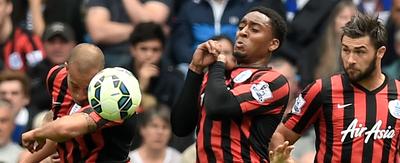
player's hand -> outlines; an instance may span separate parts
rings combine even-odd
[[[270,151],[269,153],[270,163],[294,163],[294,161],[290,156],[291,151],[295,148],[294,147],[293,145],[289,146],[289,142],[287,141],[285,141],[285,142],[277,147],[274,151]]]
[[[199,74],[201,74],[204,69],[205,68],[216,61],[218,56],[221,52],[222,46],[216,41],[210,40],[208,41],[203,43],[199,45],[198,46],[193,55],[192,61],[191,62],[189,66],[190,69],[195,72]]]
[[[32,130],[27,132],[23,134],[22,135],[22,145],[26,148],[32,153],[33,153],[39,150],[44,146],[46,142],[45,139],[40,138],[36,138],[34,135],[34,130]]]

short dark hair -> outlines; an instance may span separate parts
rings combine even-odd
[[[260,6],[256,6],[258,7],[251,8],[247,13],[253,12],[256,11],[261,13],[265,15],[269,18],[270,18],[270,22],[272,27],[272,35],[278,39],[280,43],[278,48],[281,47],[286,36],[287,30],[287,26],[285,20],[275,11],[269,8],[264,7]]]
[[[153,22],[147,22],[145,23],[139,23],[139,24],[135,26],[134,31],[131,33],[130,38],[130,44],[134,46],[139,43],[142,42],[151,40],[156,39],[161,41],[163,48],[165,45],[165,36],[162,28],[161,25],[158,24]]]
[[[343,32],[341,39],[343,39],[343,36],[347,36],[351,38],[359,38],[365,36],[369,36],[373,44],[376,49],[380,48],[382,46],[386,46],[387,42],[387,32],[384,25],[378,20],[378,17],[374,17],[366,14],[358,13],[358,14],[352,17],[350,21],[346,23],[344,27],[342,28]]]
[[[7,81],[17,81],[21,83],[23,93],[26,97],[30,97],[30,81],[28,76],[24,73],[20,71],[7,69],[2,71],[1,70],[0,77],[0,83]]]

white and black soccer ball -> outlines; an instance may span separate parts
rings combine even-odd
[[[127,118],[133,115],[137,108],[140,104],[142,95],[140,89],[138,81],[134,75],[129,71],[125,69],[118,67],[112,68],[107,68],[101,71],[94,76],[90,82],[88,89],[88,99],[91,106],[101,117],[107,120],[112,121],[119,121]]]

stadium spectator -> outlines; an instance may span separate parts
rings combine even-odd
[[[31,105],[40,110],[49,110],[51,107],[51,98],[49,92],[47,92],[46,83],[46,78],[47,74],[52,67],[56,65],[63,64],[66,62],[70,55],[70,52],[76,44],[74,32],[72,28],[68,25],[60,22],[56,22],[49,25],[44,33],[43,38],[44,49],[47,57],[30,70],[29,69],[28,74],[32,80],[31,85],[32,85],[31,96]]]
[[[357,5],[358,10],[362,12],[363,13],[376,16],[384,23],[387,21],[391,11],[393,0],[352,0],[353,3]]]
[[[397,145],[400,137],[400,124],[399,117],[400,103],[399,99],[400,89],[400,81],[390,78],[381,72],[381,62],[386,50],[387,33],[383,24],[375,17],[361,14],[357,14],[344,26],[341,41],[342,45],[341,58],[345,72],[317,80],[311,84],[299,95],[291,112],[278,127],[271,141],[271,150],[286,141],[293,144],[309,126],[314,125],[317,138],[315,144],[317,151],[314,162],[362,162],[366,163],[375,162],[397,162],[399,146]],[[280,148],[287,146],[286,144],[278,146]],[[274,151],[280,153],[282,150]]]
[[[199,44],[208,40],[213,36],[222,35],[228,36],[231,40],[235,39],[236,30],[240,19],[250,7],[257,5],[258,0],[250,1],[219,0],[199,0],[197,1],[186,1],[182,6],[175,22],[173,22],[171,40],[171,56],[175,64],[177,64],[182,72],[186,73],[188,65],[192,59],[192,55],[196,48]]]
[[[115,0],[111,1],[105,0],[89,0],[87,12],[86,25],[89,33],[92,39],[104,52],[106,60],[106,67],[119,66],[125,65],[129,59],[129,37],[136,25],[141,22],[154,21],[161,24],[166,23],[169,12],[169,0],[165,1],[157,0]]]
[[[183,74],[172,66],[165,62],[162,55],[165,47],[165,36],[161,26],[152,22],[141,23],[136,26],[134,31],[130,37],[130,50],[131,58],[129,64],[125,68],[132,71],[139,81],[141,90],[144,94],[148,94],[156,97],[158,103],[165,104],[171,107],[175,101],[182,87],[184,78]]]
[[[11,14],[13,7],[11,0],[0,0],[0,47],[0,51],[2,55],[0,61],[2,62],[0,66],[2,68],[25,71],[34,66],[39,62],[45,58],[43,51],[43,46],[41,41],[39,37],[28,32],[13,24],[11,17]]]
[[[91,108],[87,107],[88,103],[87,94],[87,88],[92,77],[98,72],[104,68],[104,56],[99,48],[90,44],[79,44],[71,51],[71,55],[66,65],[59,65],[52,68],[49,73],[47,80],[48,87],[54,101],[52,103],[53,108],[51,114],[54,120],[40,127],[25,133],[22,135],[23,145],[32,152],[38,152],[29,157],[28,161],[33,162],[37,162],[45,158],[54,153],[53,143],[48,144],[50,140],[58,143],[57,148],[61,162],[78,162],[82,161],[93,162],[125,162],[129,161],[129,150],[133,137],[133,130],[135,126],[136,118],[136,114],[132,117],[120,122],[108,121],[104,119]],[[44,150],[40,150],[43,146]]]
[[[321,41],[317,42],[316,48],[310,50],[308,55],[310,64],[308,64],[307,68],[303,67],[302,72],[303,79],[311,82],[316,79],[320,78],[327,77],[342,70],[341,68],[340,59],[341,44],[340,40],[342,33],[341,28],[356,14],[357,10],[356,6],[350,1],[340,1],[335,7],[332,11],[323,35]],[[315,60],[319,60],[317,65],[311,63],[315,62]]]
[[[240,20],[234,48],[234,55],[237,60],[238,67],[232,70],[230,76],[225,77],[225,68],[226,56],[221,54],[221,46],[218,42],[210,40],[199,45],[193,55],[181,96],[172,110],[171,118],[172,130],[177,136],[184,136],[194,131],[197,125],[197,162],[212,162],[223,159],[227,162],[246,162],[259,161],[268,162],[268,146],[270,138],[280,121],[289,97],[289,86],[284,76],[267,68],[267,63],[273,52],[280,47],[286,32],[286,25],[282,17],[272,10],[267,8],[259,7],[251,10]],[[202,85],[203,77],[203,72],[206,67],[209,67],[207,85]]]
[[[21,151],[22,153],[22,149],[16,142],[15,144],[12,140],[12,133],[15,126],[14,121],[15,115],[10,103],[6,101],[2,100],[0,100],[0,162],[7,163],[13,163],[18,162]]]
[[[288,31],[287,40],[283,43],[281,48],[276,53],[287,58],[292,62],[297,64],[301,64],[300,60],[303,59],[306,53],[302,54],[303,51],[308,48],[316,48],[311,44],[321,35],[325,26],[328,17],[332,9],[340,0],[328,0],[324,1],[316,0],[287,0],[285,1],[274,2],[275,8],[279,9],[279,4],[275,4],[277,3],[281,3],[281,8],[283,8],[285,12],[286,19],[288,23]]]
[[[398,59],[399,57],[397,54],[395,42],[396,42],[396,32],[399,28],[400,30],[400,0],[393,0],[392,3],[393,3],[390,12],[390,16],[386,24],[386,28],[388,33],[388,44],[386,53],[382,61],[382,65],[383,67],[388,66]]]
[[[395,34],[394,50],[395,50],[397,57],[390,65],[383,67],[383,70],[388,76],[396,79],[400,79],[400,30],[399,28]]]
[[[168,163],[181,163],[181,155],[175,148],[168,147],[168,143],[172,135],[171,131],[170,120],[170,109],[166,106],[158,106],[158,107],[146,110],[141,117],[138,122],[140,133],[142,140],[143,140],[141,145],[137,150],[131,151],[129,155],[133,162],[138,163],[153,163],[157,162]]]
[[[32,127],[32,123],[33,117],[38,113],[37,109],[32,107],[26,107],[29,103],[30,99],[30,83],[29,79],[27,75],[21,72],[13,70],[5,70],[0,73],[0,99],[9,101],[14,112],[15,118],[15,126],[12,137],[14,142],[21,144],[21,137],[22,133],[31,129]]]

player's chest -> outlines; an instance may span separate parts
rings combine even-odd
[[[321,121],[324,125],[332,127],[333,129],[337,129],[342,138],[349,137],[354,138],[366,136],[365,142],[374,139],[383,139],[396,137],[399,135],[400,127],[400,102],[397,96],[393,96],[389,93],[365,94],[361,93],[343,94],[335,95],[333,94],[330,99],[324,101],[322,112]]]

